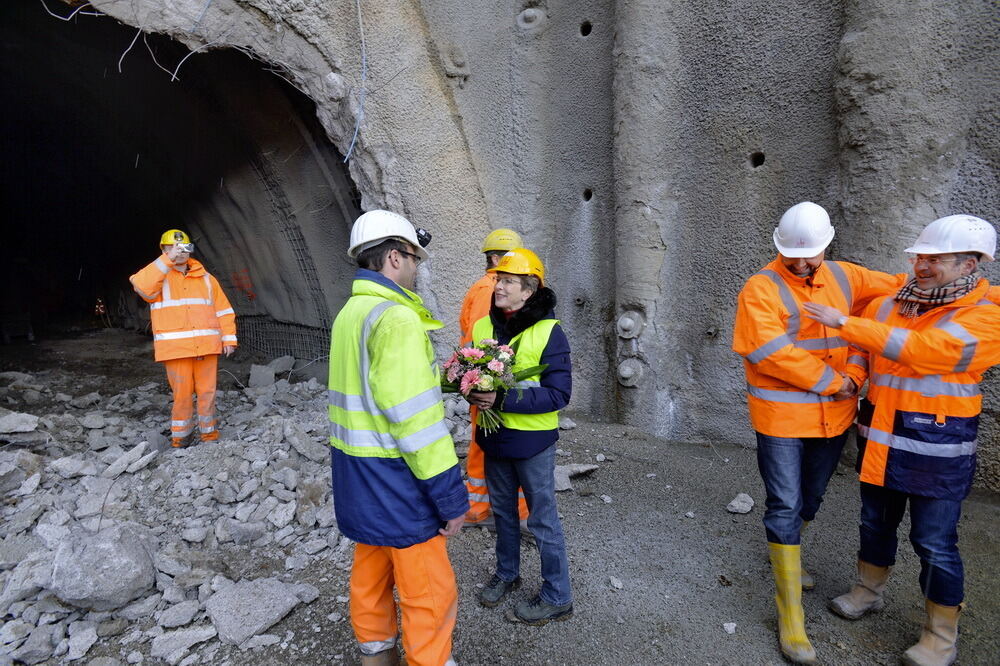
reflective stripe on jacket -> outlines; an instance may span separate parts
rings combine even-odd
[[[860,387],[867,376],[864,356],[853,352],[836,332],[809,318],[802,309],[802,304],[810,301],[832,306],[843,312],[860,313],[872,299],[895,290],[905,282],[906,275],[892,276],[846,262],[824,261],[813,276],[804,278],[793,275],[777,258],[748,280],[739,295],[732,349],[744,358],[750,417],[753,430],[776,437],[834,437],[845,431],[855,418],[856,398],[834,401],[831,396],[842,388],[841,375],[849,376]]]
[[[460,312],[459,325],[461,334],[460,345],[465,345],[472,341],[473,335],[473,327],[477,321],[484,317],[488,316],[492,303],[493,291],[495,283],[493,274],[487,273],[470,287],[463,300]],[[476,343],[483,338],[477,338]]]
[[[130,281],[136,293],[150,304],[155,360],[160,361],[220,354],[224,345],[237,346],[235,313],[215,277],[208,273],[199,261],[189,258],[186,274],[173,268],[167,257],[163,255],[130,277]]]
[[[860,456],[860,481],[918,495],[959,500],[969,493],[975,470],[978,425],[982,399],[979,385],[983,372],[1000,362],[1000,307],[984,299],[990,284],[982,279],[976,289],[954,303],[935,307],[912,319],[900,316],[896,302],[890,297],[876,301],[865,311],[865,319],[851,317],[840,330],[842,337],[871,352],[871,373],[868,404],[863,405],[859,420],[859,433],[863,438]]]
[[[445,419],[436,357],[427,332],[442,327],[423,306],[419,297],[372,271],[360,271],[353,284],[352,295],[335,320],[332,332],[329,380],[330,443],[332,447],[335,508],[340,530],[352,540],[372,545],[404,547],[431,539],[443,523],[468,511],[467,491],[463,485],[454,446]]]

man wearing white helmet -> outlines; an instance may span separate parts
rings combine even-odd
[[[398,663],[396,588],[402,613],[402,639],[409,664],[432,666],[452,664],[452,633],[457,619],[457,586],[444,541],[459,532],[469,505],[452,439],[446,423],[434,350],[426,332],[441,328],[414,291],[418,263],[428,257],[424,247],[431,237],[398,214],[378,209],[361,215],[353,226],[348,254],[359,263],[350,298],[335,320],[332,332],[329,379],[329,413],[335,511],[340,532],[357,542],[350,582],[350,612],[363,666],[385,666]]]
[[[866,379],[865,363],[836,333],[805,317],[801,305],[808,301],[820,302],[858,314],[871,300],[898,287],[904,279],[845,262],[825,260],[826,249],[836,233],[825,210],[813,202],[802,202],[785,211],[772,237],[779,256],[748,280],[739,296],[732,349],[744,358],[751,423],[756,435],[758,465],[767,493],[764,523],[775,582],[781,652],[795,663],[815,663],[816,654],[806,634],[801,599],[802,588],[812,589],[812,578],[801,568],[800,535],[806,524],[815,518],[829,480],[837,464],[856,411],[858,389]]]
[[[913,277],[895,294],[872,302],[861,317],[847,315],[843,309],[813,302],[804,305],[811,318],[832,329],[870,356],[870,388],[859,415],[859,471],[862,502],[857,582],[849,592],[832,600],[829,608],[841,616],[853,620],[884,606],[883,593],[897,550],[897,529],[909,504],[911,525],[910,540],[921,561],[920,586],[924,596],[927,617],[919,641],[902,655],[904,664],[924,666],[952,664],[957,657],[957,623],[964,596],[964,569],[957,545],[961,503],[970,491],[976,466],[977,433],[982,399],[979,384],[984,372],[1000,362],[1000,307],[989,300],[990,285],[978,272],[980,263],[995,259],[996,231],[988,222],[970,215],[951,215],[930,223],[906,252],[913,254]]]

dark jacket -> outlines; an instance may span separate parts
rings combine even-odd
[[[526,388],[498,392],[496,406],[503,412],[530,414],[540,414],[560,410],[569,403],[572,389],[570,347],[563,329],[558,324],[553,327],[549,340],[539,362],[548,366],[541,374],[539,387]],[[532,457],[556,442],[559,436],[558,429],[535,431],[512,430],[502,426],[488,436],[477,428],[476,441],[486,454],[493,457],[526,458]],[[508,344],[515,336],[543,319],[555,319],[554,310],[556,299],[553,290],[542,287],[509,319],[495,306],[491,309],[490,316],[495,338],[502,344]]]

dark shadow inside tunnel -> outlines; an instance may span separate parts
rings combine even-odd
[[[351,270],[343,253],[350,224],[357,214],[360,200],[340,157],[316,118],[314,103],[262,63],[234,50],[198,52],[176,67],[190,51],[180,43],[159,35],[145,35],[108,17],[79,15],[67,23],[50,17],[36,1],[9,0],[0,4],[0,79],[4,95],[2,157],[3,253],[8,272],[0,282],[0,312],[5,338],[26,339],[29,324],[37,337],[106,324],[143,328],[148,314],[129,286],[128,276],[157,257],[159,234],[172,227],[187,229],[196,245],[195,255],[221,282],[239,316],[241,342],[264,353],[319,357],[325,350],[331,314],[348,293]],[[106,304],[107,318],[94,315],[98,298]]]

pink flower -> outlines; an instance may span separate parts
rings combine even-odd
[[[454,382],[458,378],[460,371],[460,366],[456,363],[447,369],[446,377],[449,382]]]
[[[503,372],[504,368],[503,363],[495,359],[487,363],[487,368],[491,371],[498,373]]]
[[[498,344],[498,341],[494,339],[482,339],[479,344],[485,346],[494,346]]]
[[[459,354],[467,358],[472,358],[476,359],[484,357],[484,352],[478,349],[470,347],[466,347],[459,350]]]
[[[445,362],[443,366],[445,369],[449,369],[458,362],[458,358],[457,353],[453,353],[453,355]]]
[[[475,386],[481,377],[480,371],[477,369],[473,369],[463,374],[460,384],[460,391],[463,395],[467,395]]]
[[[499,345],[499,349],[505,353],[513,355],[514,351],[510,346],[506,345]]]

